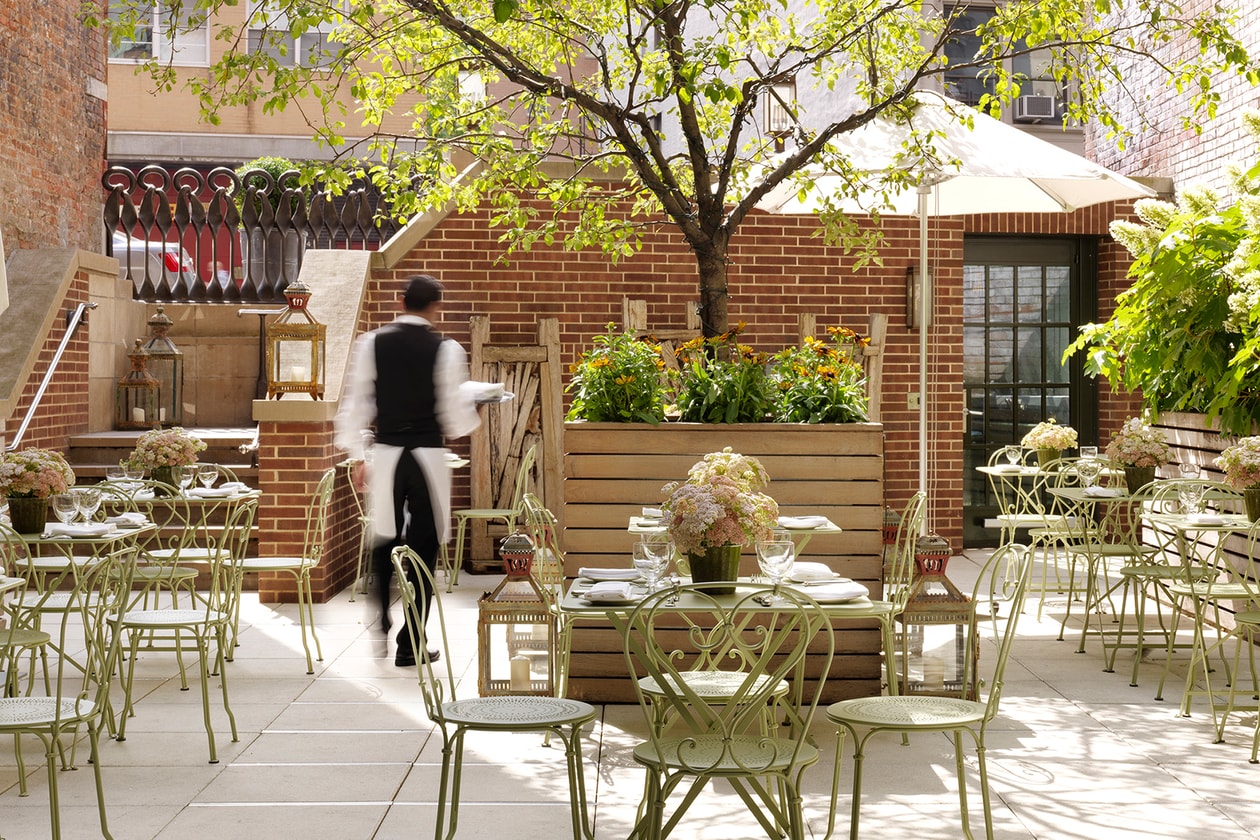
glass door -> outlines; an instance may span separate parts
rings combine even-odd
[[[1079,359],[1063,364],[1063,352],[1076,335],[1078,326],[1093,319],[1096,307],[1095,250],[1091,241],[1069,238],[966,237],[964,248],[963,289],[963,374],[967,415],[964,445],[964,545],[973,546],[996,545],[997,531],[984,525],[998,512],[986,477],[976,471],[1000,447],[1017,443],[1032,426],[1048,417],[1078,429],[1082,443],[1096,443],[1096,389],[1083,376]]]

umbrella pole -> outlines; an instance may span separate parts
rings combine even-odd
[[[919,384],[920,438],[919,490],[926,494],[928,490],[928,448],[929,444],[928,421],[928,330],[931,316],[932,280],[929,270],[928,245],[928,210],[930,185],[919,185],[918,190],[918,203],[920,248],[919,261],[920,295],[919,332],[920,378]],[[921,535],[927,534],[931,507],[929,502],[929,515],[922,518]]]

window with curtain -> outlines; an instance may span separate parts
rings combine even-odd
[[[139,3],[134,8],[139,9],[135,29],[115,44],[111,44],[109,57],[112,62],[145,61],[153,58],[179,65],[208,66],[210,33],[204,13],[189,9],[172,10],[158,2]],[[117,21],[131,9],[111,5],[109,12],[111,19]]]

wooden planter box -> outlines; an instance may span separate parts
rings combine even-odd
[[[840,573],[866,584],[875,598],[882,594],[883,426],[876,423],[830,425],[665,423],[660,425],[577,422],[564,424],[564,505],[561,514],[567,577],[574,577],[582,566],[627,566],[635,536],[627,531],[629,517],[661,503],[663,484],[685,478],[689,468],[706,454],[730,446],[736,452],[760,458],[772,480],[767,492],[778,501],[782,515],[823,514],[845,530],[841,535],[818,535],[810,541],[801,559],[825,562]],[[617,633],[610,628],[586,622],[575,626],[569,697],[596,702],[634,702]],[[875,622],[837,622],[836,651],[825,694],[830,701],[880,692],[880,644]],[[753,574],[757,568],[751,549],[743,556],[742,574]]]

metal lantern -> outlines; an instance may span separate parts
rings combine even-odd
[[[503,539],[499,549],[508,573],[494,590],[479,598],[478,640],[479,662],[478,688],[481,696],[506,695],[533,695],[550,696],[554,690],[555,654],[555,620],[546,597],[539,585],[530,575],[535,545],[525,533],[516,532]]]
[[[148,430],[156,425],[160,416],[159,407],[160,382],[147,371],[148,353],[143,346],[144,338],[136,338],[133,349],[128,353],[131,368],[118,382],[116,386],[115,427],[120,430]]]
[[[916,571],[902,616],[902,647],[900,685],[902,694],[948,696],[973,699],[977,696],[974,675],[979,653],[977,646],[967,651],[968,627],[973,619],[975,606],[971,599],[960,591],[944,574],[951,552],[949,542],[935,533],[919,537],[915,552]]]
[[[183,389],[184,385],[183,354],[174,344],[168,334],[173,322],[165,313],[163,306],[159,303],[154,315],[147,321],[151,334],[144,348],[148,353],[147,370],[160,384],[158,413],[151,418],[150,426],[174,426],[182,424]]]
[[[289,307],[266,327],[267,398],[278,398],[287,393],[305,393],[316,399],[322,399],[324,392],[326,336],[326,326],[313,318],[306,307],[312,291],[300,279],[287,286],[284,292]]]

